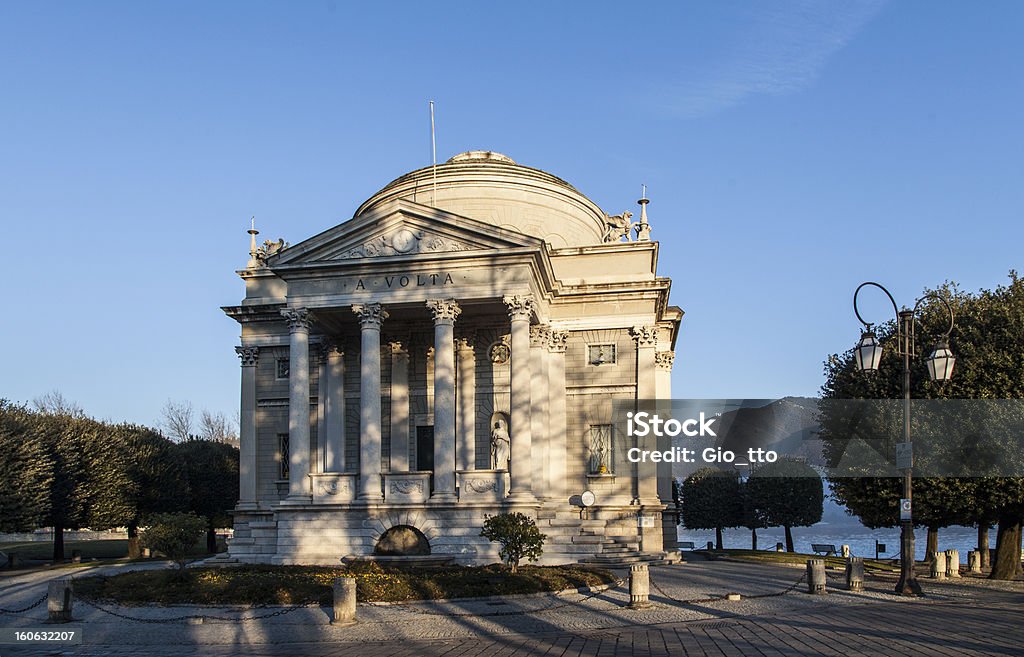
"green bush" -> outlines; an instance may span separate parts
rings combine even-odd
[[[520,560],[524,558],[531,562],[541,558],[543,545],[547,536],[540,532],[533,519],[521,513],[515,512],[486,517],[480,536],[500,544],[499,556],[510,566],[512,574],[517,574]]]
[[[189,554],[199,538],[204,534],[206,527],[206,522],[192,513],[167,513],[165,514],[155,514],[149,518],[150,524],[142,533],[141,540],[143,546],[160,553],[177,563],[179,567],[179,574],[183,574],[187,563]]]

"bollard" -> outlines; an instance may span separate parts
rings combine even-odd
[[[715,545],[713,541],[708,541],[706,545],[707,545],[707,549],[708,551],[712,551],[715,549]]]
[[[49,582],[48,589],[47,610],[48,608],[48,623],[66,623],[72,621],[72,606],[73,602],[72,593],[72,584],[70,579],[57,579]]]
[[[827,594],[826,583],[825,561],[822,559],[808,559],[807,564],[808,593],[813,594]]]
[[[980,551],[968,551],[968,562],[969,572],[976,574],[982,573],[981,556]]]
[[[864,583],[864,561],[862,557],[848,557],[846,564],[846,582],[847,590],[857,592],[863,591]]]
[[[784,552],[784,544],[781,542],[777,542],[776,545],[775,550],[778,552]]]
[[[946,576],[950,578],[960,578],[960,574],[959,570],[960,566],[959,557],[959,551],[955,549],[950,549],[945,552],[946,562]]]
[[[842,558],[850,558],[851,555],[850,546],[846,544],[841,545],[841,554]]]
[[[356,579],[348,577],[334,578],[333,589],[333,614],[332,625],[349,625],[356,622]]]
[[[930,567],[930,572],[931,578],[938,580],[943,580],[946,576],[946,554],[943,552],[937,552],[935,555]]]
[[[634,609],[640,609],[649,606],[649,601],[650,583],[648,566],[645,564],[635,564],[630,566],[630,579],[629,583],[630,599],[629,608]]]

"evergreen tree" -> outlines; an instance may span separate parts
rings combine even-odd
[[[35,426],[39,421],[38,417],[23,407],[11,405],[7,400],[0,400],[0,453],[3,457],[0,461],[0,531],[11,532],[31,531],[43,525],[48,509],[50,489],[53,483],[53,464]]]
[[[708,468],[703,468],[694,472],[684,480],[680,489],[681,515],[683,526],[692,529],[716,529],[716,549],[723,549],[722,528],[742,526],[744,522],[744,504],[740,481],[736,473]]]
[[[231,525],[230,512],[238,501],[239,491],[239,450],[232,445],[212,440],[189,440],[175,445],[173,449],[179,453],[185,465],[190,492],[188,509],[205,520],[207,537],[207,552],[217,552],[215,528]]]
[[[749,503],[766,526],[782,526],[785,531],[786,551],[795,552],[792,528],[812,525],[820,521],[823,513],[824,495],[822,480],[816,471],[804,462],[786,459],[781,459],[775,462],[763,465],[756,469],[748,479],[745,486]]]

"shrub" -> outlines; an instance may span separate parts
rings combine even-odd
[[[156,552],[161,553],[178,564],[179,568],[179,574],[183,575],[188,555],[205,531],[207,522],[191,513],[167,513],[150,516],[150,525],[143,533],[141,537],[142,545]]]
[[[542,549],[547,536],[540,532],[533,519],[521,513],[516,512],[491,516],[487,516],[480,535],[500,545],[499,555],[510,567],[513,574],[517,573],[520,560],[524,558],[530,561],[536,561],[542,554]]]

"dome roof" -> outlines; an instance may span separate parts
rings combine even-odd
[[[469,151],[455,156],[436,167],[436,199],[434,193],[434,167],[423,167],[397,178],[368,199],[357,209],[356,216],[387,202],[401,198],[544,239],[555,248],[598,244],[602,242],[605,230],[605,213],[594,203],[565,181],[544,171],[521,165],[505,155],[489,151]]]

